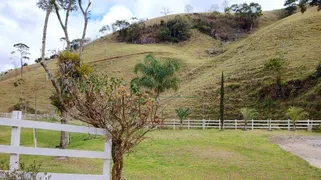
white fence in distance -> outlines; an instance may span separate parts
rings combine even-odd
[[[258,129],[266,129],[271,130],[275,129],[290,130],[294,128],[293,125],[293,121],[291,120],[248,120],[247,123],[247,128],[251,130]],[[189,119],[183,121],[182,126],[185,129],[221,129],[221,121],[219,120],[189,120]],[[307,119],[309,120],[300,120],[296,121],[296,129],[304,130],[304,129],[308,130],[312,130],[312,129],[321,125],[321,120],[311,120]],[[224,129],[244,129],[246,125],[245,126],[246,122],[245,120],[224,120]],[[173,119],[173,120],[165,120],[162,126],[165,127],[169,128],[176,129],[180,128],[181,126],[180,120]]]
[[[111,148],[111,141],[109,140],[105,142],[104,148],[104,152],[94,151],[66,150],[60,149],[38,148],[28,147],[24,147],[20,146],[21,128],[34,128],[39,129],[61,131],[101,135],[106,135],[106,131],[103,129],[81,126],[67,125],[34,121],[22,120],[22,113],[19,111],[13,111],[11,119],[7,118],[0,118],[0,126],[7,126],[12,127],[11,136],[11,145],[0,145],[0,153],[10,154],[10,161],[9,163],[10,167],[9,171],[19,169],[19,154],[29,155],[44,156],[70,157],[87,158],[102,159],[104,160],[103,171],[103,175],[95,175],[73,174],[68,174],[48,173],[48,175],[51,175],[51,180],[110,180],[110,170]],[[0,178],[4,178],[5,171],[0,171]],[[38,176],[43,177],[45,173],[39,173]]]

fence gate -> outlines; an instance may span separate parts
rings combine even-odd
[[[73,174],[69,174],[47,173],[47,175],[51,175],[51,180],[110,180],[110,170],[111,148],[111,140],[107,140],[105,143],[103,152],[93,151],[71,150],[54,149],[46,148],[42,148],[24,147],[20,146],[21,128],[29,128],[60,131],[101,135],[106,135],[106,131],[103,129],[81,126],[67,125],[51,123],[33,121],[21,120],[22,114],[20,111],[13,111],[11,119],[7,118],[0,118],[0,126],[7,126],[12,127],[11,136],[11,146],[4,145],[0,145],[0,153],[10,154],[10,161],[9,163],[10,167],[10,171],[14,170],[19,168],[19,155],[22,154],[26,155],[47,156],[67,157],[86,158],[103,159],[104,162],[103,167],[103,175],[95,175]],[[0,178],[4,178],[5,171],[0,171]],[[39,173],[38,176],[41,177],[45,175],[45,173]]]

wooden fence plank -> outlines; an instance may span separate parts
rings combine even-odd
[[[19,146],[21,147],[10,146],[4,145],[0,145],[0,152],[2,153],[13,154],[11,153],[18,154],[32,155],[47,156],[61,156],[72,157],[85,158],[104,159],[110,159],[110,157],[105,152],[93,151],[70,150],[60,149],[40,148],[29,147],[25,147]]]
[[[41,178],[46,176],[47,178],[50,174],[51,177],[50,180],[108,180],[110,177],[106,175],[97,175],[79,174],[69,174],[51,173],[38,173],[37,178]],[[1,171],[0,169],[0,178],[5,178],[4,173],[8,171]]]
[[[26,128],[32,128],[49,130],[64,131],[68,132],[85,133],[101,135],[105,135],[106,134],[106,130],[97,128],[81,126],[70,125],[60,124],[50,123],[33,121],[21,120],[17,120],[13,121],[10,119],[4,118],[0,118],[0,125],[7,126],[19,127]]]
[[[11,137],[11,147],[14,148],[19,148],[20,144],[20,142],[21,130],[19,126],[12,126]],[[11,171],[19,169],[19,154],[21,153],[13,152],[9,152],[10,154],[10,158],[9,162],[10,168]],[[16,122],[20,120],[21,120],[22,114],[20,111],[13,111],[12,115],[12,119],[9,121]]]

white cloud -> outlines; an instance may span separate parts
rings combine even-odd
[[[121,5],[114,5],[116,6],[111,7],[109,11],[103,18],[101,22],[101,25],[109,25],[113,23],[117,20],[121,20],[123,19],[128,20],[135,15],[127,8]]]

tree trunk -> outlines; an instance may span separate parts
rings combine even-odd
[[[245,131],[247,131],[248,130],[247,125],[247,120],[245,120],[244,132]]]
[[[60,139],[60,149],[66,149],[67,145],[67,137],[66,132],[62,131],[61,130]],[[61,114],[61,124],[67,124],[67,113],[66,111],[62,111]]]
[[[88,21],[87,12],[82,15],[84,15],[84,19],[85,23],[84,21],[84,26],[82,38],[80,44],[80,49],[79,51],[80,59],[82,59],[83,51],[84,42],[86,34],[87,27]]]
[[[47,31],[48,24],[51,11],[51,7],[50,10],[48,7],[48,10],[46,12],[45,21],[43,31],[42,46],[41,56],[42,60],[41,61],[43,62],[45,58],[46,43]]]
[[[68,33],[68,20],[71,7],[71,5],[72,1],[70,0],[68,5],[68,9],[66,11],[65,24],[63,24],[57,5],[54,5],[55,11],[60,24],[64,32],[64,33],[66,40],[67,45],[66,49],[70,51],[71,45]]]
[[[293,131],[296,131],[296,123],[297,122],[293,121]]]
[[[278,77],[276,82],[277,84],[277,97],[281,99],[283,98],[283,93],[281,79],[282,78]]]
[[[112,140],[112,157],[113,161],[112,174],[112,180],[121,180],[122,178],[123,160],[123,154],[122,150],[121,145],[122,142],[118,140]]]

